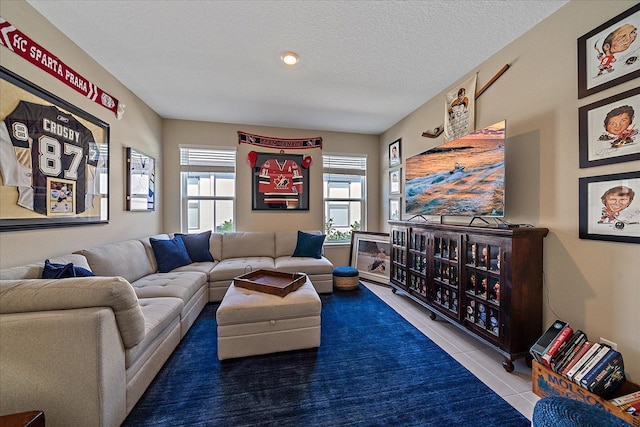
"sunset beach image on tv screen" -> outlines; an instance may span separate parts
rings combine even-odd
[[[441,145],[407,159],[405,177],[405,210],[407,215],[460,216],[487,216],[500,217],[504,216],[505,176],[505,121],[500,122]]]

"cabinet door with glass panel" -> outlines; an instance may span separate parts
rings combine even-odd
[[[429,247],[431,240],[431,233],[423,229],[411,228],[409,232],[408,261],[409,276],[408,283],[409,291],[420,298],[427,300],[428,294],[428,287],[430,270],[429,267]]]
[[[505,273],[504,256],[507,244],[505,240],[485,238],[478,236],[473,236],[466,239],[464,243],[465,257],[465,263],[463,272],[465,305],[464,315],[466,325],[494,343],[498,344],[502,342],[501,327],[505,322],[505,309],[502,297],[504,290],[504,281]]]
[[[434,307],[443,314],[460,321],[460,267],[459,269],[461,235],[458,233],[451,233],[434,231],[433,238],[433,262],[431,268],[433,278],[430,299]]]
[[[390,281],[394,284],[407,291],[407,262],[408,258],[407,254],[408,228],[400,226],[392,226],[390,231],[391,245],[391,262]]]

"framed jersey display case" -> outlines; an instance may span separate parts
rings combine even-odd
[[[126,177],[127,181],[126,194],[126,209],[129,211],[155,211],[155,159],[131,147],[126,147],[126,156],[127,172]]]
[[[253,175],[252,184],[252,194],[253,198],[252,205],[252,210],[309,210],[309,169],[303,165],[303,155],[298,155],[267,153],[257,153],[256,163],[252,170]]]
[[[109,221],[109,125],[6,69],[0,66],[0,231],[10,231],[104,223]]]

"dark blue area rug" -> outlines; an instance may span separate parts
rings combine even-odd
[[[209,304],[125,421],[124,426],[434,426],[440,427],[469,425],[511,427],[530,427],[528,420],[361,284],[356,291],[336,291],[330,295],[322,295],[322,327],[320,348],[244,358],[218,362],[217,355],[215,312],[219,304]]]

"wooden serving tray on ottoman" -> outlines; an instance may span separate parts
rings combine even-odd
[[[299,273],[286,273],[275,271],[262,269],[252,272],[234,278],[234,284],[235,286],[266,293],[276,295],[283,297],[301,287],[306,281],[306,275]]]

